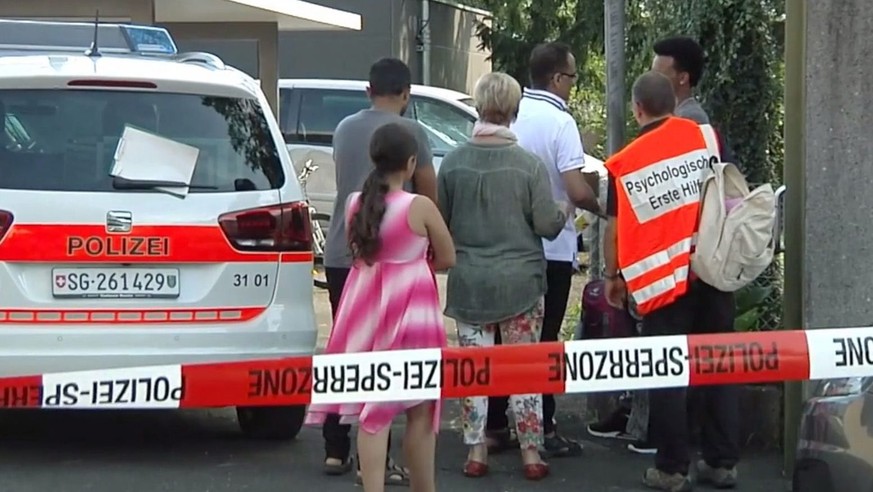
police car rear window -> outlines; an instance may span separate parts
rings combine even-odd
[[[116,192],[109,176],[119,139],[126,124],[200,149],[193,177],[191,193],[266,190],[281,187],[285,179],[276,146],[263,113],[254,100],[182,94],[122,91],[86,90],[0,90],[0,114],[4,115],[5,131],[0,134],[0,189],[93,192]]]

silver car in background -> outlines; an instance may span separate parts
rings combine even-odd
[[[813,397],[806,402],[802,414],[793,481],[793,492],[873,492],[873,377],[827,380],[814,383]]]

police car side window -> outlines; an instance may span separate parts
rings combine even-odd
[[[114,192],[109,172],[113,164],[114,152],[126,124],[196,147],[200,150],[192,181],[192,185],[206,185],[204,189],[190,189],[191,193],[240,191],[238,184],[244,182],[246,190],[276,189],[283,184],[285,179],[275,143],[269,131],[266,118],[256,102],[252,100],[184,94],[130,92],[90,90],[0,90],[0,108],[7,120],[7,135],[11,132],[16,135],[17,145],[0,148],[0,188],[29,190]]]
[[[286,135],[286,142],[291,143],[304,143],[320,145],[332,145],[334,132],[339,122],[346,117],[359,111],[370,107],[370,102],[364,90],[306,89],[301,91],[298,119],[295,130]]]

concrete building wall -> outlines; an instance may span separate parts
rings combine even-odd
[[[364,25],[361,32],[321,33],[298,32],[284,33],[280,36],[281,72],[283,77],[345,78],[356,79],[365,78],[371,63],[382,56],[395,56],[409,64],[415,83],[422,83],[422,55],[418,49],[421,12],[421,2],[416,0],[371,0],[350,5],[344,0],[318,0],[323,5],[353,11],[362,15]],[[484,12],[448,2],[432,0],[430,5],[431,57],[431,84],[470,93],[478,77],[491,70],[491,63],[487,61],[488,53],[479,50],[476,35],[476,22],[485,18]],[[317,50],[307,49],[311,46],[318,46]]]
[[[438,86],[469,93],[479,76],[491,71],[491,63],[487,59],[490,53],[479,49],[476,34],[477,22],[486,19],[484,12],[447,1],[431,0],[430,5],[431,59],[431,78],[430,85]],[[394,56],[404,60],[409,65],[416,83],[422,83],[422,55],[418,48],[420,42],[419,33],[421,10],[421,2],[417,0],[391,0],[395,20],[392,43]]]
[[[873,13],[867,0],[817,0],[806,3],[806,72],[804,193],[792,196],[792,189],[788,190],[787,200],[801,199],[803,250],[802,255],[804,328],[867,326],[873,316],[873,230],[870,226],[873,207],[873,139],[868,138],[872,122],[869,109],[873,104],[873,65],[869,62],[873,49]]]
[[[355,2],[344,0],[316,0],[322,5],[362,14],[363,26],[362,31],[300,31],[280,33],[280,77],[358,78],[365,77],[370,64],[380,56],[394,54],[392,41],[395,19],[391,16],[394,0],[370,0]],[[23,6],[21,0],[0,0],[0,17],[17,18],[93,19],[98,9],[102,19],[114,21],[132,21],[150,24],[154,22],[153,0],[72,0],[64,2],[63,10],[58,8],[57,0],[30,0]],[[241,39],[237,36],[227,36],[235,39],[217,39],[207,32],[198,37],[188,26],[173,33],[181,51],[205,51],[217,54],[230,64],[257,78],[259,70],[259,52],[257,39]],[[174,24],[166,24],[172,31]],[[399,15],[399,9],[395,9],[394,15]]]
[[[370,0],[352,3],[342,0],[317,0],[320,4],[357,13],[363,17],[362,31],[325,32],[307,31],[284,32],[279,34],[280,78],[320,78],[365,79],[371,64],[382,56],[395,56],[405,61],[411,68],[414,83],[422,83],[421,54],[418,50],[421,2],[413,0]],[[486,60],[488,53],[478,50],[478,39],[475,35],[477,21],[485,18],[482,12],[432,0],[430,9],[432,54],[431,59],[431,84],[469,93],[478,77],[491,70],[491,63]],[[256,76],[258,72],[258,45],[252,40],[187,39],[179,40],[180,48],[189,51],[204,51],[216,53],[228,63]]]
[[[414,83],[422,83],[421,56],[416,50],[420,20],[420,0],[389,0],[394,21],[392,32],[393,36],[391,40],[392,55],[403,60],[409,65],[412,72]]]
[[[471,9],[466,9],[434,1],[430,6],[432,55],[431,84],[470,93],[479,77],[491,71],[491,62],[487,60],[489,53],[479,49],[479,40],[475,33],[478,23],[485,20],[485,14]]]
[[[362,16],[362,31],[328,32],[297,31],[280,33],[280,73],[282,78],[330,78],[353,79],[366,78],[370,65],[380,57],[393,55],[392,46],[392,34],[396,27],[396,19],[392,12],[393,0],[361,0],[352,2],[345,0],[315,0],[315,3],[356,13]]]

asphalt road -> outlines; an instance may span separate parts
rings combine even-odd
[[[244,439],[237,430],[233,411],[92,412],[0,412],[0,489],[4,492],[164,492],[264,492],[302,490],[329,492],[356,490],[351,477],[327,477],[320,474],[323,446],[319,430],[307,427],[295,441],[284,443],[261,442]],[[650,462],[650,458],[631,455],[616,443],[584,439],[585,453],[582,457],[551,460],[553,475],[540,483],[527,483],[521,476],[517,453],[507,453],[492,457],[492,474],[476,481],[462,477],[460,470],[465,451],[456,430],[457,405],[452,403],[446,412],[438,450],[438,490],[489,492],[552,490],[597,491],[637,491],[641,472]],[[748,492],[769,492],[781,490],[778,454],[750,456],[741,466],[742,490]],[[581,419],[569,409],[582,403],[579,398],[562,400],[561,426],[567,434],[584,437]],[[398,450],[401,429],[395,437]]]
[[[319,429],[305,428],[296,440],[282,443],[246,440],[238,431],[234,412],[227,410],[206,411],[94,412],[48,411],[0,411],[0,492],[242,492],[306,491],[333,492],[355,490],[353,476],[329,477],[321,475],[323,444]],[[586,438],[583,396],[566,396],[559,400],[559,425],[565,434],[583,440],[586,447],[584,457],[551,460],[553,475],[539,483],[526,482],[522,477],[517,453],[507,453],[491,458],[492,474],[476,481],[462,476],[460,470],[466,453],[457,430],[457,402],[446,404],[438,451],[438,490],[457,492],[492,492],[562,490],[585,491],[640,491],[639,478],[652,458],[631,455],[620,443]],[[740,468],[743,492],[783,491],[778,453],[749,455]],[[321,333],[325,336],[329,325],[329,311],[324,293],[315,295]],[[400,428],[394,437],[399,451]]]

